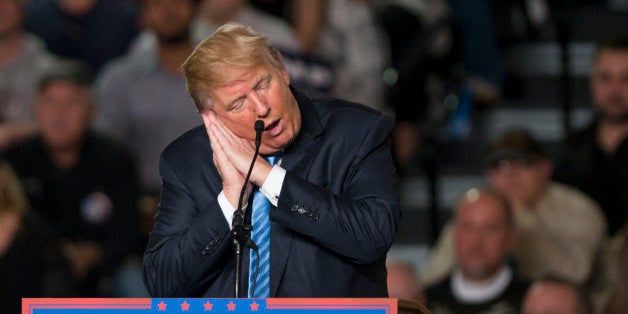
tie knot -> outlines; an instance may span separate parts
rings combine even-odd
[[[272,166],[273,166],[278,162],[281,157],[281,153],[273,155],[262,157]]]

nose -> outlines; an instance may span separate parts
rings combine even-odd
[[[259,117],[265,117],[268,113],[270,111],[270,107],[263,96],[256,92],[253,92],[251,96],[250,96],[253,107],[254,113]]]

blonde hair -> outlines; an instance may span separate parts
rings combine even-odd
[[[0,212],[14,212],[20,215],[24,215],[29,207],[28,201],[21,187],[21,183],[8,163],[4,162],[0,162]]]
[[[211,108],[210,91],[235,79],[235,74],[228,68],[249,69],[262,65],[267,64],[279,69],[284,68],[280,53],[269,45],[267,38],[250,28],[234,23],[228,23],[222,26],[211,35],[198,44],[181,67],[181,71],[186,78],[186,86],[187,92],[193,99],[198,111],[202,112]]]

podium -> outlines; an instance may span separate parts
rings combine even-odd
[[[202,298],[23,298],[22,303],[22,314],[102,314],[111,313],[122,314],[126,313],[133,314],[154,313],[158,314],[181,313],[194,314],[198,313],[211,314],[225,313],[229,314],[244,313],[262,314],[266,313],[275,314],[307,313],[316,314],[336,313],[341,314],[358,314],[362,313],[375,314],[415,314],[432,313],[419,302],[407,300],[390,298],[278,298],[256,299]]]

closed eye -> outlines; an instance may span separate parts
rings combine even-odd
[[[269,87],[270,85],[271,77],[270,75],[266,75],[260,79],[255,86],[255,90],[265,89]]]
[[[239,97],[231,103],[231,105],[227,108],[229,108],[228,111],[236,111],[240,109],[244,106],[246,98],[244,97]]]

